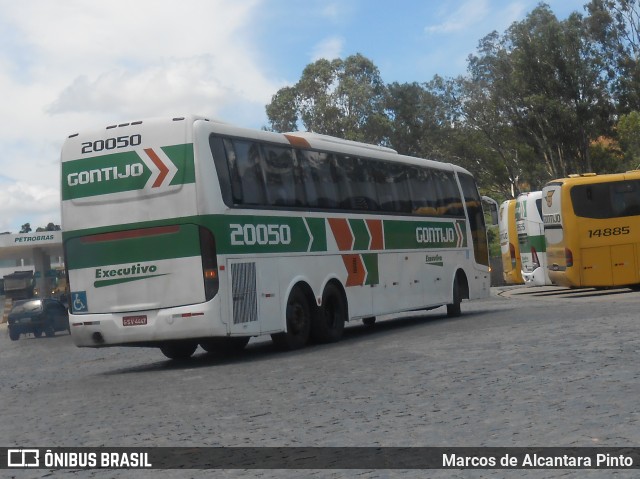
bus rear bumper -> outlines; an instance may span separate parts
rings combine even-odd
[[[218,302],[214,301],[207,303],[170,309],[110,314],[94,314],[70,315],[70,326],[72,338],[77,347],[101,347],[121,345],[145,345],[152,346],[156,343],[168,340],[222,336],[227,336],[227,327],[219,319],[219,310],[213,306]]]
[[[521,271],[525,286],[540,286],[549,285],[550,281],[547,280],[547,276],[545,273],[545,269],[541,267],[537,267],[534,271],[530,272]]]

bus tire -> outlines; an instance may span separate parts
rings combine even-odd
[[[460,282],[458,275],[456,275],[453,286],[453,301],[451,304],[447,304],[447,317],[457,317],[461,315],[461,302],[462,298]]]
[[[312,325],[311,334],[314,341],[322,343],[334,342],[339,340],[342,336],[347,315],[347,308],[346,301],[342,292],[335,284],[329,283],[325,288],[322,299],[322,303],[319,312],[314,318]]]
[[[237,353],[243,350],[249,342],[250,338],[249,336],[245,337],[223,337],[209,338],[205,340],[201,340],[200,345],[207,353],[214,354],[225,355]]]
[[[170,341],[165,343],[160,346],[161,351],[167,358],[175,360],[184,360],[190,358],[198,347],[198,343],[196,341],[188,340],[178,340],[176,341]]]
[[[271,335],[273,341],[277,347],[286,350],[293,350],[301,348],[307,344],[310,334],[312,319],[312,307],[307,296],[301,288],[297,286],[292,289],[286,304],[286,332],[278,333]]]

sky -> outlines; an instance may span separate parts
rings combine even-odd
[[[522,20],[540,2],[533,0],[304,0],[29,0],[0,0],[0,232],[17,233],[27,221],[34,228],[60,222],[59,156],[63,142],[69,134],[121,122],[160,116],[202,115],[253,129],[268,125],[265,108],[279,88],[297,83],[305,66],[321,58],[334,59],[360,53],[377,65],[384,83],[427,82],[436,74],[447,78],[465,74],[468,56],[475,53],[479,40],[494,30],[503,33],[513,22]],[[573,10],[582,13],[587,0],[546,0],[557,17],[564,20]]]

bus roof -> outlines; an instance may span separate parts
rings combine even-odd
[[[640,179],[640,170],[631,170],[629,171],[620,173],[602,174],[590,173],[571,175],[568,177],[556,179],[548,182],[545,186],[562,185],[568,185],[591,184],[606,182],[620,181],[634,179]]]
[[[450,170],[470,174],[468,170],[448,162],[439,160],[426,159],[398,154],[396,150],[387,147],[354,141],[312,132],[299,131],[284,133],[280,133],[237,126],[226,122],[197,115],[188,115],[173,117],[156,117],[112,124],[102,128],[96,128],[69,135],[69,139],[88,136],[100,132],[130,126],[154,124],[158,126],[184,122],[183,126],[189,129],[199,122],[206,122],[212,125],[214,131],[221,134],[290,145],[302,148],[341,153],[348,155],[357,155],[389,161],[393,161]]]

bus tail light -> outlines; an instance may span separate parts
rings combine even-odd
[[[204,285],[206,301],[211,300],[217,293],[219,289],[219,284],[215,240],[211,231],[201,226],[199,230]]]
[[[536,268],[540,267],[540,263],[539,258],[536,250],[533,246],[531,249],[532,259],[533,264],[535,268]]]
[[[565,248],[565,253],[566,267],[572,267],[573,265],[573,257],[572,252],[569,248]]]
[[[515,268],[517,262],[516,255],[515,245],[511,243],[509,243],[509,247],[511,262],[512,267]]]

